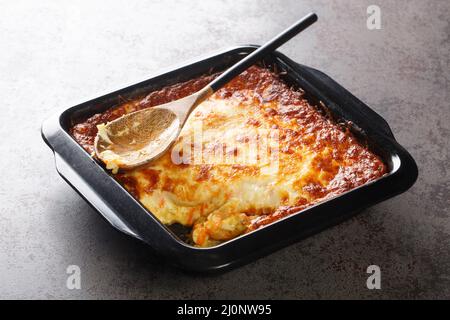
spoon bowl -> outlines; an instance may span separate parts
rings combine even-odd
[[[168,150],[179,134],[181,130],[181,124],[179,118],[176,113],[167,108],[155,107],[128,114],[105,125],[105,124],[98,126],[98,133],[95,140],[95,152],[98,156],[106,165],[107,169],[111,169],[116,174],[119,168],[127,169],[137,167],[157,158]]]

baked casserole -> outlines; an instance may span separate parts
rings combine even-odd
[[[197,246],[210,247],[262,227],[274,221],[379,178],[388,172],[384,162],[356,138],[347,127],[337,123],[321,109],[311,104],[301,89],[288,87],[279,74],[261,66],[253,66],[241,74],[203,103],[191,114],[177,141],[165,155],[149,164],[127,171],[120,171],[111,175],[165,225],[179,224],[192,228],[190,242]],[[104,112],[83,120],[73,126],[70,131],[75,140],[88,152],[93,154],[93,144],[100,125],[118,118],[124,114],[176,100],[198,91],[211,81],[216,75],[205,75],[198,78],[150,92],[146,96],[121,103]]]

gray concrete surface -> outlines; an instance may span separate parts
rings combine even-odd
[[[450,173],[449,169],[450,133],[450,1],[389,0],[283,1],[86,1],[78,3],[56,1],[0,1],[0,151],[1,182],[0,187],[0,298],[351,298],[450,298]],[[40,139],[40,127],[42,120],[64,108],[145,78],[161,69],[217,49],[244,43],[260,43],[312,9],[318,13],[320,22],[280,50],[297,61],[318,68],[330,75],[386,118],[400,143],[407,147],[418,162],[420,175],[416,185],[406,193],[375,206],[349,221],[236,270],[217,276],[190,275],[170,267],[151,254],[147,247],[118,233],[99,217],[56,173],[51,152]],[[380,265],[382,273],[382,290],[371,291],[366,288],[366,267],[372,264]],[[374,3],[381,7],[383,29],[370,31],[366,27],[366,7]],[[66,285],[66,267],[79,264],[82,274],[82,290],[67,290]]]

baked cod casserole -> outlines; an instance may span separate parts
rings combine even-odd
[[[178,139],[168,152],[155,161],[135,169],[113,173],[114,178],[165,225],[180,224],[192,229],[189,242],[200,247],[210,247],[261,227],[286,216],[374,180],[387,173],[387,168],[380,158],[359,142],[347,128],[336,123],[320,109],[310,104],[300,89],[290,88],[277,74],[264,67],[254,66],[241,74],[194,110],[190,116]],[[217,75],[206,75],[189,81],[169,86],[131,101],[124,101],[104,112],[82,120],[70,128],[70,134],[88,153],[94,154],[93,144],[99,126],[129,113],[179,99],[199,90],[209,83]]]

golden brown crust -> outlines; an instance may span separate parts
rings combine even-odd
[[[201,246],[208,246],[253,230],[326,199],[333,197],[380,177],[388,171],[380,158],[358,142],[351,132],[336,124],[308,102],[301,91],[290,88],[275,74],[267,69],[253,66],[216,93],[191,115],[190,121],[201,120],[204,130],[246,128],[277,130],[279,137],[279,166],[276,175],[264,174],[262,165],[237,164],[227,165],[173,163],[169,153],[153,163],[135,170],[115,175],[116,179],[151,211],[166,223],[178,222],[193,227],[194,242]],[[116,119],[123,114],[175,100],[197,91],[213,79],[214,75],[199,78],[152,92],[143,98],[121,104],[101,114],[97,114],[73,126],[69,132],[90,154],[93,150],[93,143],[96,133],[96,125]],[[229,148],[223,143],[210,143],[203,151],[206,157],[221,149],[236,157],[242,150],[238,148]],[[255,201],[256,198],[246,193],[249,188],[261,193],[267,186],[267,195],[260,193],[259,197],[272,196],[272,201]],[[236,136],[236,140],[244,143],[250,138],[244,134]],[[192,133],[187,129],[182,136],[187,137]]]

